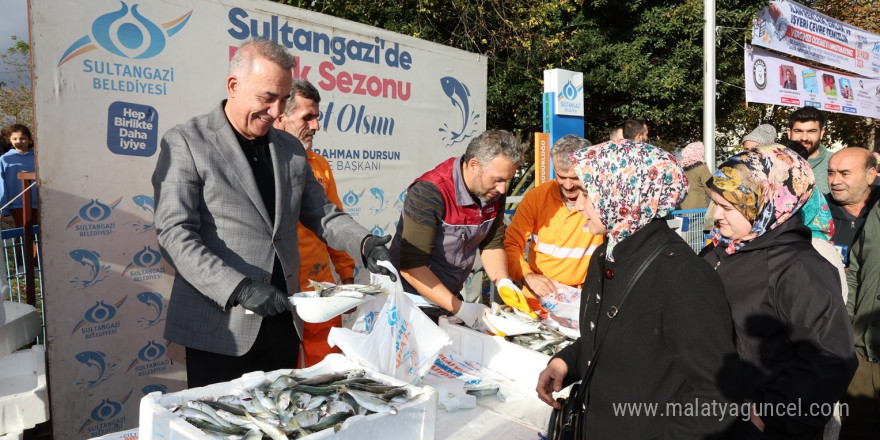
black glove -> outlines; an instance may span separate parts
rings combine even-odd
[[[378,261],[391,261],[390,253],[385,245],[391,241],[392,237],[388,236],[381,237],[373,235],[369,235],[362,241],[362,254],[364,264],[370,272],[382,275],[389,276],[392,281],[397,281],[397,277],[385,267],[378,265]]]
[[[292,304],[288,297],[274,286],[269,284],[262,283],[249,279],[245,279],[239,286],[235,295],[235,304],[240,305],[246,309],[264,317],[278,314],[291,309]]]

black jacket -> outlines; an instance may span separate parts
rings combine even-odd
[[[744,375],[743,391],[747,400],[766,405],[758,411],[766,426],[764,438],[803,439],[820,434],[829,417],[811,413],[810,404],[826,404],[825,411],[845,392],[857,365],[850,324],[841,295],[838,271],[811,246],[809,231],[799,213],[777,227],[747,244],[731,256],[710,244],[700,254],[715,267],[724,284],[737,335],[737,350],[743,363]],[[789,404],[799,405],[795,415],[771,414],[767,404],[778,408]]]
[[[682,239],[659,219],[618,244],[614,251],[616,263],[605,261],[605,244],[598,248],[592,257],[583,289],[580,320],[581,338],[557,355],[569,366],[566,384],[581,380],[597,339],[612,321],[607,314],[610,307],[617,305],[625,285],[656,244],[664,244],[664,249],[635,284],[605,338],[589,390],[585,435],[591,439],[686,439],[719,438],[734,421],[729,414],[722,416],[717,409],[711,416],[693,415],[703,405],[730,405],[732,400],[720,389],[721,385],[735,386],[734,372],[737,364],[732,325],[721,281],[708,264],[698,258]],[[656,404],[656,416],[645,415],[649,407],[641,406],[639,415],[615,405]]]

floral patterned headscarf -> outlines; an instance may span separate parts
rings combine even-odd
[[[722,246],[728,254],[733,254],[748,242],[779,226],[797,212],[811,197],[815,183],[813,172],[808,162],[793,151],[779,144],[771,144],[762,146],[734,155],[719,166],[707,183],[710,188],[725,199],[752,224],[751,233],[756,237],[744,241],[740,239],[732,240],[721,235],[718,228],[713,229],[713,242],[717,247]]]
[[[814,190],[810,198],[801,209],[804,223],[811,231],[812,238],[819,238],[831,241],[834,234],[834,225],[832,215],[825,199],[819,192]]]
[[[703,142],[692,142],[684,147],[681,151],[681,159],[679,163],[681,167],[686,169],[694,165],[705,163],[705,150]]]
[[[597,211],[600,220],[608,232],[606,236],[606,260],[614,262],[613,250],[618,243],[633,234],[656,218],[663,217],[673,210],[686,196],[689,188],[687,179],[682,169],[671,154],[655,146],[630,140],[615,140],[577,151],[572,155],[573,169],[583,183],[590,201]]]

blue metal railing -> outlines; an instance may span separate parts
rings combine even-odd
[[[29,275],[25,270],[25,256],[23,228],[13,228],[0,231],[0,240],[2,240],[6,280],[10,289],[8,300],[21,303],[26,302],[26,282],[34,282],[37,289],[36,302],[35,307],[40,311],[42,332],[36,343],[45,345],[46,331],[44,316],[44,307],[42,295],[42,278],[41,261],[39,252],[35,253],[34,264],[34,273]],[[33,225],[35,247],[39,247],[39,225]]]

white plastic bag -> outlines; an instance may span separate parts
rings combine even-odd
[[[448,334],[431,321],[404,293],[397,272],[390,263],[384,261],[379,263],[393,272],[399,281],[393,282],[386,276],[371,274],[371,283],[382,285],[389,293],[379,312],[375,312],[378,299],[363,305],[359,311],[355,326],[363,327],[363,333],[343,328],[332,328],[328,337],[329,346],[338,346],[346,356],[364,366],[379,372],[399,379],[411,384],[417,384],[430,369],[442,347],[451,344]]]
[[[572,287],[553,281],[556,291],[554,294],[539,298],[540,303],[543,308],[549,312],[549,318],[559,323],[561,326],[576,330],[579,329],[581,290],[577,288]]]

